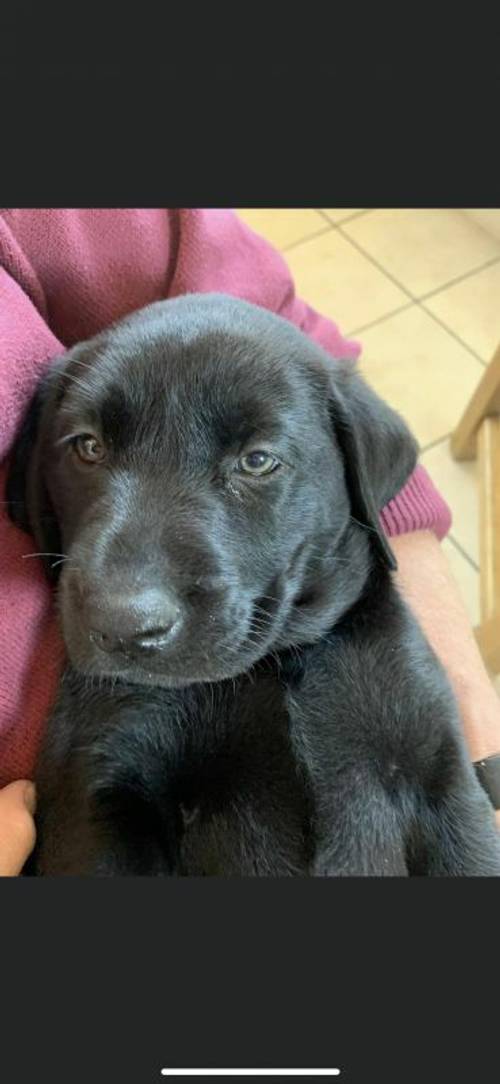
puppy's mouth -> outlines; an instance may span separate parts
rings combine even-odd
[[[286,594],[279,592],[279,584],[273,582],[265,594],[231,609],[231,616],[224,614],[224,607],[215,605],[201,615],[194,610],[186,620],[182,631],[170,641],[168,636],[156,638],[138,647],[119,641],[111,648],[92,633],[93,615],[87,614],[78,622],[75,608],[68,598],[62,606],[63,632],[70,661],[76,670],[88,676],[115,678],[134,683],[168,687],[180,687],[195,683],[218,681],[233,678],[247,670],[269,652],[283,628],[290,609]]]

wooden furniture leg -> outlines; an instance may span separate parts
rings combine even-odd
[[[480,607],[481,621],[475,635],[486,665],[494,673],[500,672],[500,416],[486,418],[480,423],[477,439],[480,491]]]
[[[451,449],[453,457],[458,460],[470,460],[476,458],[476,446],[478,429],[482,421],[486,416],[500,414],[500,345],[499,345],[464,413],[451,438]]]
[[[499,346],[451,439],[451,452],[455,459],[460,460],[478,458],[480,497],[480,623],[474,632],[486,666],[493,673],[500,673],[500,350]]]

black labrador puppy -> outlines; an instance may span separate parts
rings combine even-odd
[[[392,582],[394,558],[379,525],[379,511],[404,483],[416,462],[416,446],[403,421],[367,387],[350,362],[334,361],[288,322],[259,308],[219,295],[203,295],[156,303],[71,350],[52,367],[36,396],[14,451],[8,490],[14,521],[34,536],[51,578],[58,581],[58,603],[69,660],[38,765],[38,844],[32,867],[37,874],[273,875],[500,875],[500,836],[464,746],[456,703],[442,669]]]

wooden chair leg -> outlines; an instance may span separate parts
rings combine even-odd
[[[500,672],[500,416],[483,418],[477,433],[477,445],[480,492],[479,512],[480,534],[480,603],[481,623],[476,632],[476,638],[486,665],[494,674]]]
[[[493,358],[489,364],[477,388],[452,436],[450,446],[453,457],[458,460],[475,459],[476,453],[477,433],[482,420],[486,416],[500,413],[500,345]]]
[[[485,665],[490,674],[494,676],[500,673],[500,616],[491,621],[477,626],[474,630],[475,638]]]

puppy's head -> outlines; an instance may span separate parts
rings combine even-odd
[[[64,637],[72,664],[83,673],[117,675],[129,681],[166,686],[233,677],[274,648],[318,638],[355,598],[373,559],[391,565],[392,555],[379,527],[378,512],[409,475],[415,463],[416,447],[401,419],[369,390],[350,364],[333,361],[288,322],[254,306],[219,295],[199,295],[157,303],[132,315],[87,343],[80,344],[55,363],[36,395],[14,450],[8,487],[13,519],[34,535],[50,576],[59,580],[59,601]]]

